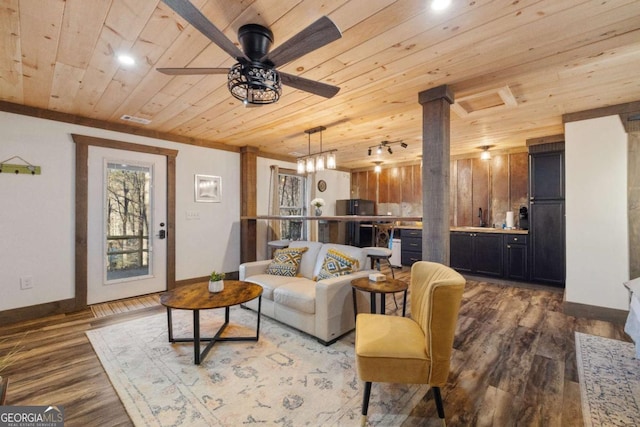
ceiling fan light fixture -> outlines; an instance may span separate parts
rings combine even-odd
[[[275,103],[279,100],[282,90],[280,77],[277,71],[273,68],[260,63],[250,63],[244,64],[240,62],[230,68],[228,75],[228,88],[232,95],[246,104],[258,104],[258,105]]]

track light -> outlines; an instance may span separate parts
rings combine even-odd
[[[377,149],[375,154],[380,155],[383,153],[383,149],[386,148],[386,151],[391,155],[393,154],[393,150],[390,146],[394,144],[399,144],[403,148],[407,148],[408,144],[400,140],[396,141],[386,141],[386,140],[379,143],[381,144],[370,146],[367,151],[368,156],[371,156],[373,148]]]

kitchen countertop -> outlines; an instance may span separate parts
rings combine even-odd
[[[422,221],[421,217],[388,216],[386,215],[375,215],[370,216],[358,215],[327,216],[323,215],[319,216],[282,215],[257,215],[255,216],[241,216],[241,220],[301,220],[324,221],[343,221],[366,222],[389,222],[398,221],[409,222]]]
[[[450,227],[450,231],[455,232],[468,232],[487,233],[510,234],[528,235],[528,230],[518,229],[508,229],[485,227],[459,226],[457,227]],[[400,225],[396,228],[405,229],[422,229],[422,226],[412,225]]]
[[[368,222],[400,222],[394,226],[400,229],[422,229],[421,221],[423,217],[384,216],[386,215],[370,216],[358,216],[354,215],[332,216],[310,216],[288,215],[257,215],[255,216],[241,216],[241,220],[300,220],[323,221],[334,221],[341,222],[345,221]],[[462,227],[450,227],[450,231],[461,232],[515,234],[527,235],[529,230],[515,229],[508,229],[484,227],[460,226]],[[410,224],[402,225],[403,222]]]

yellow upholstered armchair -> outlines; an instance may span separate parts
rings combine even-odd
[[[449,267],[433,262],[420,261],[414,264],[411,271],[410,296],[411,317],[404,317],[364,313],[357,315],[355,350],[358,375],[365,384],[362,408],[362,425],[365,425],[372,382],[416,384],[429,384],[432,389],[439,417],[444,421],[444,409],[439,388],[445,385],[448,377],[454,337],[459,309],[465,284],[465,278]]]

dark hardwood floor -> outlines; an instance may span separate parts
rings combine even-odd
[[[448,426],[582,426],[582,418],[574,339],[575,331],[628,341],[621,324],[568,316],[562,313],[563,291],[554,288],[501,285],[469,280],[466,287],[460,312],[448,385],[442,389]],[[165,311],[154,299],[146,298],[143,304],[116,302],[112,311],[107,307],[8,325],[0,325],[0,354],[4,354],[16,344],[22,347],[19,360],[1,374],[10,377],[7,405],[63,405],[65,410],[66,426],[127,426],[132,424],[88,340],[84,331]],[[430,393],[426,392],[425,398],[415,407],[407,425],[438,425],[434,403]],[[409,269],[396,272],[396,277],[409,280]],[[393,313],[395,308],[393,298],[387,298],[387,311]]]

